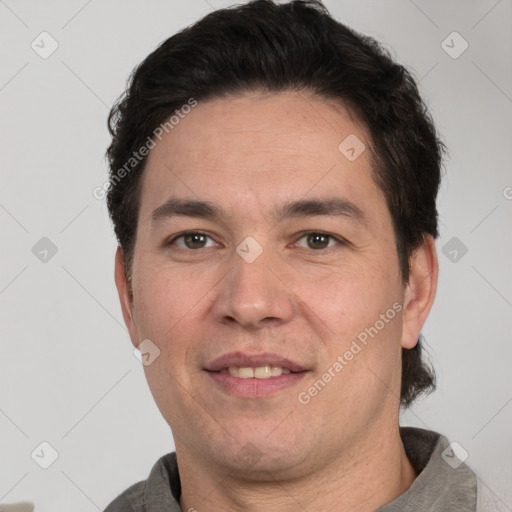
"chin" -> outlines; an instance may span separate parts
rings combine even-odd
[[[246,435],[241,435],[225,438],[217,444],[209,444],[209,449],[212,450],[211,456],[218,464],[240,473],[254,476],[261,473],[261,478],[268,479],[268,472],[275,474],[281,472],[287,472],[299,466],[307,458],[306,440],[298,440],[296,436],[291,435],[287,436],[257,435],[248,430]]]

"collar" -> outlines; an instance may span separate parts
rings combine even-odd
[[[453,460],[453,453],[446,438],[436,432],[412,427],[400,427],[400,434],[406,453],[418,476],[410,487],[401,495],[391,502],[379,508],[376,512],[416,512],[420,510],[426,512],[473,512],[476,506],[476,478],[472,470],[465,464],[449,464],[447,460]],[[132,498],[130,503],[135,512],[182,512],[179,503],[181,492],[181,484],[175,451],[162,457],[155,463],[147,480],[132,487]]]

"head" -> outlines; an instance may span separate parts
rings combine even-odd
[[[438,236],[436,203],[443,147],[411,75],[376,42],[335,21],[320,3],[302,0],[282,5],[262,0],[215,12],[165,41],[134,70],[127,89],[110,113],[109,125],[113,140],[108,150],[111,173],[107,202],[119,245],[116,261],[116,280],[126,323],[134,346],[149,338],[161,355],[145,369],[150,388],[178,443],[202,450],[213,445],[212,458],[239,454],[249,440],[276,460],[292,446],[299,446],[286,462],[296,465],[316,452],[318,436],[342,444],[391,419],[421,393],[433,389],[434,375],[422,359],[420,333],[435,294],[437,263],[433,240]],[[293,361],[302,371],[293,387],[254,400],[235,396],[211,380],[217,358],[232,353],[254,354],[273,353]],[[334,363],[349,350],[340,370]],[[287,413],[294,417],[291,427],[284,418]],[[225,452],[228,441],[234,453]]]

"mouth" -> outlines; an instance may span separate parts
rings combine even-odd
[[[274,394],[278,391],[293,386],[309,372],[304,366],[275,354],[268,354],[248,355],[237,352],[228,354],[216,359],[205,368],[208,375],[224,392],[241,397],[261,397]]]
[[[243,366],[231,366],[227,368],[220,369],[220,373],[226,374],[230,374],[231,376],[243,379],[267,379],[273,377],[278,377],[284,374],[289,374],[292,372],[288,368],[284,368],[280,366],[275,366],[266,365],[255,367]]]

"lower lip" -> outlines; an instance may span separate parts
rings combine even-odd
[[[252,378],[246,379],[235,377],[225,373],[207,371],[206,373],[212,378],[214,382],[227,392],[236,396],[245,397],[261,397],[270,395],[276,392],[296,385],[308,372],[306,371],[284,374],[280,376],[263,379]]]

